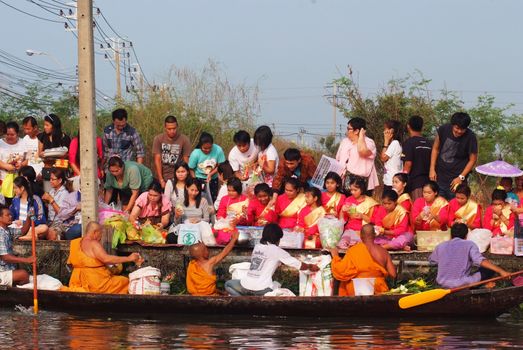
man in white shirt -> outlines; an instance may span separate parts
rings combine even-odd
[[[38,124],[35,118],[31,116],[27,116],[29,117],[24,118],[22,122],[23,130],[25,135],[22,141],[24,142],[26,153],[26,159],[28,160],[28,164],[34,168],[36,174],[39,175],[43,167],[43,163],[41,159],[38,154],[38,137],[39,131]]]
[[[247,181],[252,174],[257,164],[258,149],[254,142],[247,131],[241,130],[234,134],[233,138],[234,146],[229,153],[228,158],[230,164],[234,172],[235,176],[239,178],[243,182]]]

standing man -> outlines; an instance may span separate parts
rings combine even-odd
[[[188,137],[178,131],[178,123],[176,117],[170,115],[165,118],[164,123],[164,128],[165,132],[154,137],[152,149],[157,177],[162,187],[165,188],[166,182],[175,178],[174,166],[178,161],[182,160],[187,164],[191,151],[191,145]]]
[[[366,121],[358,116],[349,120],[347,127],[346,137],[341,142],[336,155],[336,160],[344,166],[344,177],[343,188],[346,193],[350,193],[349,183],[352,178],[362,178],[367,185],[367,194],[371,195],[375,187],[379,186],[379,181],[374,162],[377,152],[375,142],[366,135]]]
[[[128,116],[126,109],[116,109],[112,114],[113,123],[104,129],[103,141],[104,159],[106,161],[115,155],[119,156],[123,161],[135,161],[142,164],[144,160],[145,152],[143,141],[137,131],[127,123]]]
[[[43,163],[38,153],[38,143],[39,145],[38,134],[40,133],[36,119],[32,115],[24,118],[22,122],[23,130],[25,135],[22,140],[24,142],[26,153],[26,158],[28,161],[28,165],[32,167],[37,175],[40,174],[43,167]]]
[[[408,189],[413,202],[418,198],[422,197],[422,188],[429,180],[430,163],[432,148],[432,143],[426,138],[422,136],[422,130],[424,122],[422,117],[418,116],[411,116],[407,123],[407,130],[410,137],[403,143],[403,152],[402,156],[404,164],[403,167],[403,172],[408,174]]]
[[[468,113],[458,112],[452,115],[450,124],[444,124],[438,128],[431,155],[430,172],[429,176],[431,180],[436,181],[440,188],[440,194],[448,200],[455,197],[454,192],[457,186],[462,183],[466,182],[466,178],[473,168],[477,160],[478,152],[478,147],[476,135],[468,127],[472,121]]]

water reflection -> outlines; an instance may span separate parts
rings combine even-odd
[[[377,348],[381,349],[470,348],[493,349],[523,347],[523,323],[507,318],[497,320],[354,320],[350,318],[329,320],[325,319],[281,318],[262,317],[256,318],[241,318],[218,316],[208,318],[180,316],[155,320],[142,320],[135,318],[100,315],[94,317],[42,311],[37,317],[10,310],[0,310],[0,348],[31,349],[152,349],[182,348],[203,349],[235,348],[246,349],[281,349],[285,348],[302,349],[360,349]]]

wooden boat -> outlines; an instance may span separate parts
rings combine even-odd
[[[185,295],[154,296],[150,295],[116,295],[46,291],[39,291],[39,305],[42,310],[112,314],[119,313],[130,314],[143,318],[165,315],[201,314],[212,315],[239,315],[327,317],[414,317],[418,316],[443,317],[470,317],[481,316],[496,317],[523,302],[523,286],[490,290],[484,289],[470,290],[451,294],[438,301],[405,310],[399,309],[398,300],[403,295],[390,295],[347,297],[230,297],[226,296],[206,297],[196,297]],[[12,307],[16,305],[31,306],[33,301],[32,290],[13,288],[0,289],[0,307]]]

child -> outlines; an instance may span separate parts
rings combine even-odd
[[[279,158],[278,153],[272,142],[273,135],[271,129],[267,126],[264,125],[257,128],[254,134],[254,143],[259,148],[258,159],[258,166],[262,177],[267,184],[272,187],[272,184],[278,168],[279,162]]]
[[[486,209],[483,224],[483,228],[490,230],[492,232],[493,236],[500,235],[512,234],[515,220],[515,215],[511,210],[511,205],[507,202],[506,204],[507,194],[503,189],[498,188],[493,191],[491,205]]]
[[[412,202],[409,193],[405,191],[407,186],[408,176],[404,173],[398,173],[393,176],[392,182],[392,189],[397,192],[398,196],[398,204],[404,207],[409,214],[412,207]]]
[[[455,223],[465,223],[470,230],[481,228],[481,206],[470,198],[471,190],[466,184],[462,183],[456,187],[455,194],[455,198],[450,201],[448,206],[449,210],[448,223],[450,227]]]
[[[212,201],[216,200],[218,192],[218,185],[217,166],[226,160],[222,148],[214,143],[212,135],[206,132],[202,132],[200,136],[198,145],[193,151],[190,156],[188,164],[191,170],[191,175],[205,182],[205,185],[209,187],[211,195]]]
[[[516,206],[519,206],[520,202],[519,198],[517,194],[513,192],[513,182],[512,178],[508,177],[503,177],[500,181],[500,187],[501,185],[507,194],[507,202],[511,203],[511,202],[515,203]]]
[[[191,260],[187,269],[186,284],[188,292],[194,296],[209,296],[217,294],[216,287],[216,276],[213,271],[214,267],[224,259],[230,252],[233,248],[238,238],[239,233],[237,231],[232,233],[230,242],[227,245],[218,255],[209,258],[209,252],[206,246],[200,242],[190,246],[189,250],[192,260]]]
[[[228,157],[229,162],[234,172],[234,175],[238,178],[245,184],[249,179],[257,163],[258,150],[248,132],[243,130],[240,130],[234,134],[233,141],[235,145],[231,150]]]
[[[380,245],[387,250],[410,250],[409,244],[413,242],[413,234],[410,228],[408,212],[404,208],[404,207],[398,204],[398,194],[392,190],[384,190],[382,197],[382,204],[376,211],[375,219],[376,223],[375,227],[378,234],[375,240],[375,243]]]
[[[303,248],[308,249],[321,248],[321,244],[318,227],[317,225],[319,220],[325,216],[325,210],[322,205],[321,198],[321,192],[318,188],[312,187],[304,190],[306,206],[298,213],[298,222],[295,231],[300,232],[304,232],[305,236],[304,244]]]
[[[216,199],[214,202],[214,208],[217,212],[222,198],[227,195],[227,180],[234,176],[234,172],[228,160],[218,165],[218,178],[221,185]]]
[[[374,208],[379,205],[373,198],[364,194],[367,187],[364,179],[359,178],[355,178],[350,181],[350,188],[351,196],[346,199],[343,206],[341,216],[348,222],[345,226],[345,230],[338,244],[339,249],[345,249],[361,241],[359,233],[363,225],[374,222],[373,221]]]
[[[384,164],[384,172],[383,176],[384,190],[388,189],[392,189],[392,179],[394,175],[402,171],[403,168],[401,158],[402,151],[401,140],[402,132],[401,123],[395,120],[388,120],[384,125],[384,143],[380,157],[381,160]]]
[[[246,215],[245,215],[249,201],[245,195],[242,195],[242,183],[237,177],[231,177],[227,182],[227,186],[228,194],[222,198],[217,213],[217,219],[229,218],[231,222],[230,230],[219,230],[216,236],[216,243],[219,245],[225,244],[230,241],[231,234],[230,232],[238,225],[246,225]]]
[[[305,201],[305,197],[303,193],[300,193],[301,187],[301,183],[295,178],[288,178],[283,181],[284,192],[277,197],[275,207],[276,212],[279,217],[278,224],[283,229],[294,229],[297,225],[299,211],[306,205]]]
[[[439,195],[439,187],[437,183],[433,181],[430,181],[423,186],[423,196],[415,201],[412,208],[411,217],[415,230],[436,231],[442,230],[443,231],[447,230],[448,214],[448,201]]]
[[[326,212],[326,215],[331,215],[337,218],[341,217],[340,216],[341,210],[346,199],[345,195],[341,193],[342,189],[342,181],[341,176],[334,172],[328,172],[325,178],[323,188],[327,191],[320,194],[321,195],[322,204]]]
[[[264,226],[270,223],[278,223],[278,216],[275,211],[273,205],[270,205],[271,195],[272,197],[272,191],[270,187],[265,183],[261,183],[254,186],[254,191],[255,197],[249,201],[249,205],[247,209],[247,225],[256,226]]]

